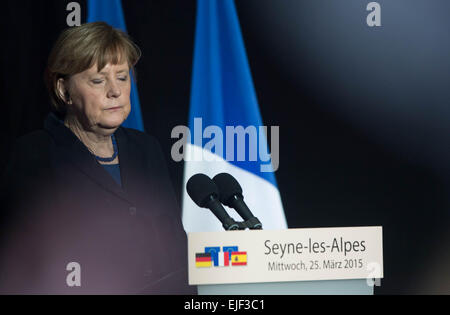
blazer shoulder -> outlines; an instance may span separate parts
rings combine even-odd
[[[155,150],[160,151],[161,147],[159,142],[155,136],[146,133],[132,128],[127,128],[123,127],[121,128],[131,142],[135,142],[137,144],[142,148],[146,150]]]

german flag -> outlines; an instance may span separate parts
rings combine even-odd
[[[232,266],[243,266],[247,265],[247,252],[232,252],[231,255],[231,260]]]
[[[211,253],[196,253],[196,266],[197,268],[202,267],[211,267],[212,265],[212,260]]]

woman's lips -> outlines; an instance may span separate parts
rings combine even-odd
[[[119,106],[116,106],[118,107],[112,107],[105,110],[111,110],[109,111],[113,110],[117,110],[123,107]]]

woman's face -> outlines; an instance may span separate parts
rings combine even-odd
[[[131,83],[129,73],[129,67],[127,62],[115,65],[109,63],[98,73],[96,64],[85,71],[72,76],[65,85],[65,89],[69,93],[71,101],[70,105],[69,113],[74,113],[77,118],[84,128],[102,134],[107,134],[115,131],[124,121],[129,115],[131,108],[130,97]]]

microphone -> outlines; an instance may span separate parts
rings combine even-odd
[[[207,176],[200,173],[192,176],[187,182],[186,187],[187,192],[191,198],[199,207],[204,208],[209,208],[214,215],[219,219],[223,226],[225,230],[239,230],[239,224],[232,218],[228,214],[218,199],[219,193],[218,189],[214,182]]]
[[[262,229],[262,224],[252,213],[246,204],[243,199],[244,199],[241,186],[233,176],[227,173],[221,173],[216,175],[213,179],[218,188],[220,193],[219,198],[223,204],[236,210],[240,216],[244,219],[247,226],[251,229]]]

